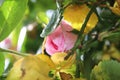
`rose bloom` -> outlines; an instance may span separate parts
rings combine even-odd
[[[78,36],[73,33],[69,31],[72,31],[72,28],[66,21],[62,20],[58,27],[57,26],[56,30],[54,30],[51,34],[46,37],[46,41],[45,46],[46,52],[50,55],[51,55],[57,52],[65,52],[73,48],[74,45],[76,41],[77,37]]]

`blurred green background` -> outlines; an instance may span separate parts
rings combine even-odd
[[[7,48],[23,52],[32,53],[34,54],[37,53],[41,52],[41,45],[43,41],[43,38],[40,37],[40,34],[45,25],[47,24],[50,17],[52,13],[52,11],[56,9],[56,4],[55,0],[29,0],[28,4],[28,8],[27,9],[24,17],[23,20],[17,28],[16,26],[16,30],[15,28],[10,35],[10,36],[0,43],[0,46],[4,48]],[[0,4],[1,6],[3,2],[4,2],[4,0],[0,0]]]

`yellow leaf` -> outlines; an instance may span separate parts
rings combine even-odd
[[[6,80],[50,80],[50,78],[48,76],[48,72],[50,71],[50,67],[47,65],[49,64],[47,64],[43,61],[37,57],[35,56],[29,56],[24,58],[23,58],[19,60],[15,63],[13,67],[9,73]]]
[[[44,54],[40,54],[36,55],[36,56],[45,62],[51,67],[54,68],[55,66],[55,65],[51,59],[49,59],[51,58]]]
[[[103,77],[100,76],[103,75],[101,67],[100,67],[96,65],[93,69],[91,75],[92,76],[91,79],[98,80],[103,80]],[[101,64],[100,62],[99,65]]]
[[[75,59],[75,55],[71,56],[68,60],[64,60],[64,59],[67,54],[68,53],[62,52],[58,52],[60,53],[56,53],[51,56],[51,60],[53,61],[55,65],[63,67],[68,67],[72,65],[74,63]]]
[[[51,54],[51,59],[56,66],[57,67],[53,70],[54,72],[54,76],[56,76],[61,80],[71,80],[75,77],[73,77],[74,73],[74,65],[75,59],[75,55],[70,56],[67,60],[64,60],[65,56],[66,58],[67,53],[63,52],[60,52],[56,53],[52,55]],[[65,76],[66,76],[66,77],[65,78]]]
[[[118,0],[117,0],[112,8],[111,6],[110,9],[111,9],[114,14],[115,12],[115,14],[120,16],[120,1]]]
[[[118,49],[116,48],[114,44],[111,44],[111,45],[108,50],[106,46],[104,47],[104,51],[103,54],[104,52],[102,59],[103,60],[110,60],[112,58],[117,60],[120,61],[120,53]]]
[[[116,60],[120,61],[120,53],[115,46],[116,45],[111,45],[109,50],[108,51],[108,52],[112,58],[116,59]]]
[[[105,54],[102,56],[102,60],[110,60],[110,55],[109,54]]]
[[[64,61],[64,57],[68,54],[64,53],[60,52],[62,53],[56,53],[51,56],[51,60],[57,65],[59,65]]]
[[[87,15],[90,10],[87,5],[83,4],[84,5],[71,5],[66,8],[63,15],[65,20],[66,20],[71,24],[74,29],[79,30],[80,30],[85,19]],[[93,13],[90,18],[85,29],[84,33],[88,33],[90,31],[94,28],[98,21],[98,19],[96,15],[94,14],[96,13]]]

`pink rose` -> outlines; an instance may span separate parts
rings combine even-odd
[[[72,27],[66,22],[65,21],[61,21],[61,23],[60,24],[54,32],[47,36],[45,46],[46,52],[50,55],[51,55],[57,52],[65,52],[73,48],[74,45],[76,41],[77,37],[78,36],[69,31],[72,31]]]

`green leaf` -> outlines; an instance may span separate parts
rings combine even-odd
[[[37,17],[38,17],[37,21],[41,23],[46,23],[44,24],[48,23],[48,19],[47,15],[43,12],[39,12]]]
[[[105,38],[105,39],[109,40],[113,42],[120,41],[119,35],[120,37],[120,32],[116,32],[114,33],[109,34],[109,36]]]
[[[63,0],[56,0],[56,4],[58,9],[62,9],[60,8],[63,7]]]
[[[22,23],[18,23],[20,24],[14,29],[10,35],[13,47],[14,45],[15,47],[18,43],[19,35],[20,35],[20,31],[22,27]]]
[[[104,40],[108,40],[113,42],[120,41],[119,35],[120,37],[120,31],[113,32],[112,30],[111,32],[109,31],[110,32],[106,31],[101,33],[100,33],[98,38],[100,41]]]
[[[5,61],[5,59],[3,53],[0,53],[0,77],[4,71]]]
[[[63,3],[64,5],[68,5],[68,4],[72,3],[72,0],[63,0],[64,2]]]
[[[48,35],[56,29],[58,25],[62,18],[62,11],[56,10],[55,10],[51,18],[49,23],[48,24],[43,30],[41,34],[41,37],[44,37]]]
[[[27,6],[27,4],[28,0],[5,0],[0,9],[0,41],[1,41],[7,37],[12,31],[15,27],[17,27],[20,22],[22,19],[26,10]]]
[[[120,79],[120,63],[116,61],[112,60],[108,60],[110,61],[103,61],[98,64],[98,66],[95,66],[91,74],[91,80],[116,80]]]
[[[116,80],[120,79],[120,63],[119,63],[116,61],[110,60],[112,61],[104,61],[101,65],[102,68],[105,73],[109,76],[110,80]]]

